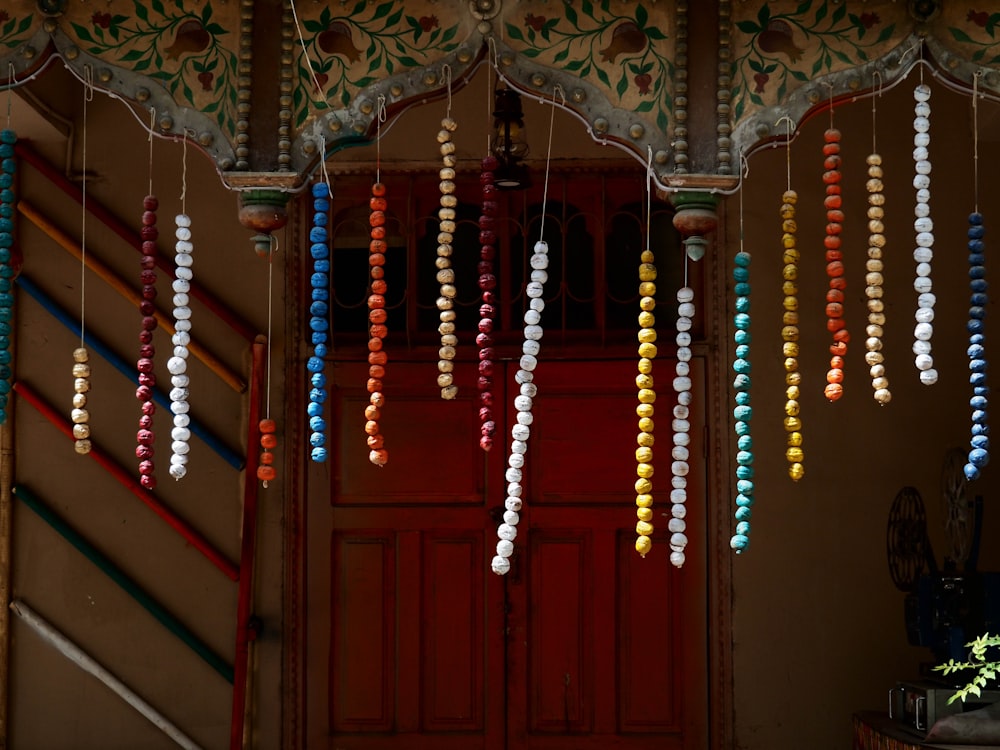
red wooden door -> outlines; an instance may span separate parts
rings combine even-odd
[[[330,394],[338,426],[332,500],[329,696],[330,747],[339,750],[508,750],[628,747],[696,749],[707,746],[706,639],[703,551],[700,535],[692,532],[687,567],[679,573],[670,567],[664,532],[645,560],[634,553],[635,399],[634,362],[565,363],[542,361],[535,376],[539,389],[526,463],[525,503],[510,574],[499,578],[488,570],[496,540],[497,509],[502,509],[512,396],[497,391],[499,420],[497,446],[487,455],[478,448],[478,402],[471,365],[459,366],[460,399],[446,403],[437,396],[435,364],[390,364],[381,426],[391,456],[381,470],[370,465],[364,443],[365,367],[337,366]],[[660,467],[669,467],[669,388],[657,404],[661,427]],[[701,476],[690,477],[689,519],[694,529],[703,517]],[[670,474],[653,479],[666,498]],[[691,445],[700,445],[700,429]]]

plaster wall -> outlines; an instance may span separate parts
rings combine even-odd
[[[864,268],[868,244],[865,158],[872,150],[872,99],[837,105],[833,123],[843,133],[844,257],[848,280],[845,320],[851,333],[843,399],[831,405],[823,395],[829,361],[825,306],[823,131],[831,125],[828,109],[802,124],[791,148],[791,187],[798,192],[798,228],[803,430],[806,476],[795,484],[786,475],[781,325],[782,303],[781,196],[786,187],[787,150],[767,147],[751,156],[742,196],[727,200],[724,236],[719,237],[729,279],[742,228],[745,250],[752,254],[754,444],[756,457],[756,496],[751,549],[733,560],[734,673],[736,746],[742,750],[799,747],[828,750],[850,746],[850,714],[859,709],[885,710],[887,692],[898,680],[915,679],[931,651],[906,644],[902,593],[893,586],[886,561],[886,527],[892,500],[904,485],[916,487],[926,502],[929,530],[940,565],[945,549],[940,487],[942,462],[949,447],[968,447],[970,419],[966,323],[969,303],[966,220],[974,205],[972,100],[931,80],[931,208],[936,240],[932,275],[937,299],[933,352],[941,380],[934,386],[920,385],[911,350],[916,305],[914,247],[913,89],[921,75],[915,69],[906,81],[876,99],[877,145],[885,166],[885,358],[893,399],[887,406],[876,404],[863,357],[866,319]],[[1000,198],[992,186],[997,156],[996,103],[980,101],[979,208],[985,218],[988,254]],[[985,498],[985,520],[980,570],[997,570],[1000,515],[996,511],[997,473],[991,465],[969,489]],[[724,355],[732,362],[732,327],[730,321]],[[987,317],[987,342],[993,325],[993,303]],[[730,315],[733,308],[732,280],[727,282]]]

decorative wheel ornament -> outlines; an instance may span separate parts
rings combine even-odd
[[[171,433],[172,441],[169,473],[176,481],[186,476],[190,449],[189,411],[190,379],[186,371],[189,352],[192,310],[189,306],[189,293],[190,283],[193,278],[193,244],[191,240],[191,218],[184,213],[175,216],[175,278],[173,283],[174,323],[175,330],[172,341],[174,345],[173,356],[167,361],[167,368],[171,375],[172,388],[170,392],[171,410],[174,415],[174,426]]]
[[[969,272],[971,292],[968,323],[969,343],[967,351],[973,395],[970,400],[972,426],[971,431],[970,448],[964,470],[965,477],[970,481],[978,479],[982,470],[989,462],[989,448],[988,403],[989,389],[987,381],[987,355],[985,347],[984,322],[988,301],[983,237],[985,233],[982,216],[978,211],[970,214],[968,232]]]
[[[15,270],[13,262],[14,244],[14,221],[16,197],[14,190],[14,180],[17,168],[15,146],[17,139],[15,131],[8,128],[0,131],[0,425],[7,420],[7,409],[13,376],[11,364],[10,341],[11,324],[14,308],[14,298],[12,289]]]
[[[452,135],[457,130],[457,122],[450,117],[444,117],[437,138],[442,158],[442,167],[439,171],[440,206],[439,211],[439,228],[436,267],[436,278],[440,286],[440,295],[437,301],[440,323],[438,330],[441,337],[438,366],[439,374],[437,380],[443,400],[455,399],[458,390],[454,383],[453,369],[457,343],[454,302],[457,291],[455,285],[455,273],[451,265],[454,235],[457,227],[456,223],[455,168],[457,161]]]
[[[736,499],[735,532],[730,541],[731,548],[739,555],[748,547],[750,539],[752,508],[754,497],[753,444],[751,433],[752,408],[751,403],[750,324],[751,326],[749,268],[751,260],[750,254],[742,250],[735,255],[733,274],[736,297],[734,323],[735,359],[733,363],[735,396],[734,417],[734,427],[737,438]]]
[[[893,501],[890,511],[887,528],[887,557],[890,575],[896,587],[902,591],[910,593],[924,569],[928,553],[926,510],[921,496],[915,488],[907,486],[899,491]]]
[[[916,234],[913,255],[916,266],[915,289],[918,294],[918,307],[915,314],[915,320],[913,352],[921,383],[931,385],[937,382],[938,375],[931,352],[935,298],[931,276],[931,265],[934,244],[933,223],[930,214],[930,181],[931,165],[928,148],[930,144],[929,120],[931,88],[923,83],[915,86],[914,150],[915,174],[913,182],[916,194],[914,230]]]
[[[310,254],[313,260],[313,272],[310,277],[311,294],[309,327],[313,353],[307,361],[310,383],[309,403],[307,409],[310,433],[310,460],[320,463],[327,459],[326,436],[326,422],[324,416],[324,406],[326,399],[325,357],[328,352],[329,273],[330,269],[328,233],[327,226],[330,207],[330,187],[324,180],[313,185],[313,217],[310,232]],[[262,422],[261,427],[262,448],[265,439],[276,442],[274,431],[266,432]]]
[[[158,199],[151,194],[144,198],[141,230],[142,254],[140,261],[142,290],[140,343],[139,358],[137,362],[138,382],[136,396],[141,406],[136,452],[139,463],[140,484],[151,491],[156,486],[154,457],[155,453],[153,423],[156,406],[153,396],[155,386],[153,333],[157,326],[154,301],[157,295],[156,282],[156,241],[159,233],[156,226]]]
[[[974,507],[968,493],[967,480],[964,471],[964,465],[967,459],[966,453],[957,447],[947,453],[942,467],[941,478],[941,501],[944,520],[945,535],[949,545],[945,557],[954,563],[956,567],[961,568],[965,565],[971,551],[975,529]]]
[[[780,214],[782,219],[783,275],[784,310],[782,332],[786,393],[784,426],[786,431],[786,456],[789,476],[797,482],[804,474],[800,408],[800,392],[801,376],[798,359],[799,355],[798,270],[800,255],[796,247],[796,237],[797,225],[795,219],[797,193],[789,188],[784,193]]]

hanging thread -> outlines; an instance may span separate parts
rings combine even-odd
[[[275,467],[273,450],[277,447],[276,424],[271,417],[271,363],[273,304],[273,261],[274,255],[277,250],[277,240],[273,235],[269,235],[268,266],[267,323],[267,336],[265,368],[265,416],[259,423],[261,450],[257,472],[257,477],[265,489],[276,478],[277,472]]]
[[[154,456],[155,452],[154,416],[157,407],[154,400],[155,378],[153,332],[159,324],[155,316],[156,280],[156,265],[158,229],[156,225],[157,219],[158,200],[153,193],[153,133],[155,126],[155,110],[151,110],[148,138],[149,146],[148,166],[149,180],[148,194],[143,200],[140,235],[142,241],[140,263],[140,279],[142,286],[140,345],[137,367],[137,381],[136,398],[140,403],[141,411],[136,439],[136,456],[139,461],[140,484],[149,491],[156,487]]]
[[[175,267],[173,285],[174,322],[173,355],[167,362],[167,368],[171,375],[170,407],[174,417],[174,427],[171,433],[171,455],[169,473],[176,481],[186,476],[190,450],[189,412],[190,378],[186,371],[191,339],[192,313],[189,303],[190,284],[193,278],[193,251],[191,219],[186,212],[187,168],[187,132],[183,134],[181,212],[175,218]]]
[[[313,272],[310,277],[311,292],[309,328],[313,353],[307,361],[310,382],[309,403],[307,409],[310,433],[310,458],[313,462],[322,463],[327,459],[326,436],[327,423],[324,414],[324,404],[327,397],[325,369],[325,358],[328,353],[329,330],[330,266],[329,234],[327,228],[331,206],[330,200],[332,192],[326,168],[325,138],[322,142],[323,160],[322,164],[323,180],[312,186],[313,206],[313,215],[309,238],[310,242],[310,254],[313,260]]]
[[[795,220],[797,193],[791,189],[791,135],[793,124],[788,116],[778,121],[787,121],[786,153],[787,186],[782,198],[780,214],[782,220],[783,282],[782,354],[785,373],[786,396],[784,426],[786,433],[786,456],[789,477],[796,482],[804,476],[802,422],[800,417],[801,377],[799,370],[799,333],[798,275],[800,254],[796,246],[797,224]]]
[[[458,340],[456,333],[454,301],[457,294],[455,273],[451,261],[457,214],[455,209],[458,203],[455,193],[455,183],[457,159],[455,155],[456,147],[452,140],[453,134],[457,129],[457,122],[451,117],[452,91],[451,68],[447,64],[443,68],[447,89],[447,109],[437,136],[437,141],[442,159],[442,166],[439,171],[439,227],[435,277],[440,286],[440,292],[436,302],[440,323],[438,329],[441,344],[439,351],[437,384],[443,400],[453,400],[459,390],[454,384],[454,362]],[[480,232],[484,231],[483,224],[485,216],[480,216]],[[479,331],[484,331],[481,323]]]
[[[984,323],[989,300],[986,278],[983,216],[978,209],[978,83],[983,71],[979,70],[974,75],[973,103],[974,157],[974,187],[975,207],[968,219],[969,226],[967,232],[969,256],[970,297],[969,318],[967,324],[969,339],[967,354],[969,359],[970,383],[973,387],[973,394],[970,400],[970,406],[972,410],[970,448],[964,470],[967,480],[972,481],[979,478],[982,470],[989,462],[988,396],[989,390],[987,379],[988,367]]]
[[[384,403],[384,378],[387,355],[384,349],[384,340],[388,333],[385,309],[385,296],[387,289],[384,270],[387,246],[385,239],[387,214],[386,186],[381,182],[380,165],[381,126],[386,120],[385,97],[380,95],[377,102],[376,148],[377,152],[376,180],[371,189],[370,208],[370,247],[369,258],[371,285],[371,293],[368,298],[369,314],[369,376],[367,382],[367,390],[370,394],[369,403],[365,411],[370,463],[381,468],[388,462],[388,454],[378,423]]]
[[[90,452],[92,445],[90,438],[90,415],[86,406],[91,385],[90,381],[91,371],[85,337],[86,288],[86,238],[87,216],[87,167],[88,103],[93,100],[93,72],[90,65],[84,65],[84,89],[82,109],[83,129],[82,142],[81,211],[82,216],[81,239],[80,302],[80,343],[73,353],[74,364],[72,369],[74,384],[73,408],[71,414],[75,442],[74,446],[76,453],[83,455]]]
[[[12,95],[8,88],[7,127],[0,132],[0,424],[5,423],[8,415],[7,408],[13,381],[12,358],[10,348],[14,307],[13,280],[16,270],[13,263],[14,245],[14,221],[16,200],[15,183],[17,168],[17,156],[15,148],[17,140],[16,132],[12,127]],[[8,63],[12,82],[14,70],[12,63]]]
[[[510,557],[513,553],[522,504],[524,470],[530,427],[533,421],[533,399],[538,395],[534,377],[543,329],[541,325],[541,314],[544,309],[544,285],[548,278],[548,245],[541,235],[530,258],[530,279],[525,288],[525,294],[530,304],[524,315],[522,353],[514,380],[519,385],[519,393],[514,399],[516,421],[511,430],[512,441],[505,477],[507,488],[503,521],[498,527],[496,553],[491,562],[491,570],[498,575],[505,575],[510,569]],[[562,91],[557,86],[553,93],[552,104],[553,108],[548,143],[549,152],[546,158],[545,186],[548,184],[556,91]],[[547,189],[542,198],[540,231],[544,224],[544,217],[547,210]]]
[[[872,151],[866,159],[868,204],[867,214],[869,231],[866,268],[866,285],[865,292],[868,313],[865,344],[866,351],[865,360],[869,367],[874,400],[882,406],[890,402],[891,396],[882,352],[884,328],[886,317],[884,310],[883,293],[884,269],[883,256],[886,239],[884,232],[884,192],[882,158],[877,151],[876,98],[873,94],[872,101]],[[879,82],[878,97],[881,97],[881,75],[875,70],[873,77],[878,77]]]
[[[734,327],[735,357],[733,362],[735,398],[734,412],[734,428],[737,439],[735,532],[730,541],[731,548],[738,554],[742,553],[748,546],[750,540],[752,508],[754,497],[753,443],[751,433],[752,408],[751,403],[751,364],[750,353],[751,302],[750,267],[752,256],[744,249],[744,221],[743,190],[739,194],[739,249],[734,258],[733,274],[735,299]],[[740,157],[743,179],[747,178],[749,169],[747,162],[741,151]]]

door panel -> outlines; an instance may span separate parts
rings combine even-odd
[[[488,539],[496,531],[486,507],[485,478],[492,465],[498,471],[503,459],[498,453],[486,454],[478,447],[478,396],[474,382],[460,382],[460,398],[450,402],[440,400],[435,362],[423,365],[391,364],[380,426],[390,458],[381,469],[370,464],[364,434],[367,367],[342,365],[335,368],[330,395],[339,430],[334,455],[331,499],[333,526],[330,665],[330,748],[341,750],[504,750],[503,702],[503,678],[504,584],[488,571]]]
[[[369,465],[363,439],[366,367],[338,366],[330,395],[340,428],[333,466],[330,612],[330,748],[349,750],[576,750],[580,748],[645,748],[699,750],[707,745],[705,574],[702,538],[704,479],[701,469],[703,368],[693,361],[695,388],[688,523],[691,529],[687,564],[682,572],[670,567],[667,531],[672,392],[664,387],[656,406],[660,441],[654,448],[661,474],[654,477],[656,532],[653,551],[643,560],[634,551],[635,362],[541,362],[535,376],[538,390],[525,465],[524,503],[510,574],[499,578],[488,571],[496,539],[496,513],[507,493],[504,475],[513,411],[512,397],[498,389],[514,380],[511,365],[497,379],[498,440],[487,455],[478,448],[478,399],[471,371],[455,402],[442,402],[437,395],[434,363],[393,366],[381,426],[391,458],[383,469]],[[658,382],[667,382],[673,361],[657,360]]]
[[[654,547],[644,559],[634,552],[634,492],[637,421],[634,361],[540,363],[534,381],[538,387],[526,466],[525,503],[519,530],[512,576],[508,584],[510,638],[508,644],[508,729],[512,750],[587,748],[697,748],[706,746],[705,713],[707,647],[703,582],[704,461],[701,456],[703,368],[693,361],[692,379],[697,383],[691,421],[692,472],[688,479],[688,561],[682,572],[670,566],[666,522],[669,515],[671,424],[675,393],[662,385],[655,406],[659,440],[654,447],[654,460],[661,473],[653,477],[656,501]],[[669,383],[674,363],[664,358],[656,362],[657,383]]]

